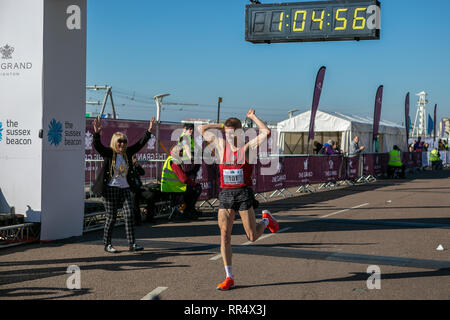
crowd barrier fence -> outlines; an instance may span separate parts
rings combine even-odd
[[[262,164],[260,160],[254,166],[252,177],[252,182],[255,193],[260,194],[272,192],[271,198],[274,194],[284,196],[288,188],[298,187],[300,191],[305,189],[314,184],[325,185],[335,185],[339,182],[352,181],[369,182],[376,177],[387,173],[389,158],[389,153],[377,153],[375,154],[363,154],[359,156],[348,157],[341,155],[324,156],[320,155],[278,156],[273,155],[265,158],[272,160],[267,164]],[[208,200],[217,198],[219,191],[219,172],[217,164],[209,165],[203,163],[197,175],[196,181],[201,184],[203,190],[199,200]],[[408,170],[429,166],[429,153],[416,152],[408,153],[404,152],[402,156],[402,160]],[[156,181],[156,172],[160,172],[164,160],[149,160],[140,162],[147,173],[142,177],[144,183]],[[101,166],[102,159],[91,160],[87,159],[86,164],[85,178],[86,186],[86,192],[90,194],[90,189]],[[450,157],[449,152],[442,151],[441,156],[444,164],[448,164]],[[271,174],[264,174],[273,164],[273,160],[276,164],[276,170]],[[190,165],[185,165],[188,170]],[[159,166],[158,171],[155,166]]]

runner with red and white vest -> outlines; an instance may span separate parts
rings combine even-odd
[[[255,201],[251,177],[256,158],[256,152],[251,152],[264,142],[271,133],[269,128],[257,117],[254,110],[250,109],[246,116],[258,126],[259,134],[245,144],[245,137],[241,121],[236,118],[229,118],[222,124],[208,124],[198,127],[199,131],[206,141],[210,143],[215,150],[219,160],[220,178],[220,184],[218,222],[221,234],[221,253],[226,273],[226,279],[216,287],[220,290],[228,290],[234,288],[234,279],[232,271],[232,260],[231,237],[232,228],[236,213],[239,212],[248,240],[254,242],[263,234],[266,227],[272,232],[278,232],[278,223],[268,210],[264,210],[261,221],[257,224],[253,205]],[[225,132],[225,140],[218,131]],[[211,132],[216,129],[216,134]],[[254,156],[252,160],[249,155]]]

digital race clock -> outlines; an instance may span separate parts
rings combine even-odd
[[[246,6],[246,31],[245,39],[250,42],[257,43],[299,42],[322,41],[361,40],[375,40],[380,39],[380,2],[376,0],[345,0],[340,1],[295,2],[289,3],[263,4],[252,4]]]

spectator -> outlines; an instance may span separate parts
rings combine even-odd
[[[446,151],[445,145],[443,141],[441,140],[443,139],[439,139],[438,146],[438,150],[441,151]]]
[[[195,177],[201,166],[200,164],[194,164],[195,146],[195,141],[193,131],[194,133],[194,124],[190,123],[184,123],[184,130],[179,139],[179,144],[183,147],[183,151],[182,160],[184,164],[188,164],[192,165],[192,168],[185,172],[188,176],[195,179]]]
[[[336,154],[340,153],[336,151],[337,146],[335,141],[334,140],[330,140],[326,143],[325,143],[322,149],[321,153],[326,155],[330,155]]]
[[[129,251],[140,251],[144,248],[135,243],[133,205],[130,190],[134,188],[134,182],[131,178],[133,169],[129,160],[132,156],[144,147],[151,137],[151,132],[156,119],[152,118],[148,129],[139,141],[133,145],[128,146],[128,140],[125,134],[118,132],[114,133],[111,139],[109,147],[104,146],[101,141],[101,134],[102,126],[99,118],[96,118],[93,123],[94,131],[94,147],[99,154],[103,157],[103,165],[98,175],[92,188],[93,192],[102,196],[106,212],[106,220],[104,228],[104,250],[109,253],[115,253],[119,252],[112,246],[112,235],[117,215],[119,209],[123,209],[123,215],[125,219],[125,225],[127,240],[128,238]]]
[[[414,151],[417,152],[423,152],[424,150],[424,145],[422,141],[421,142],[421,137],[418,137],[418,139],[414,146]]]
[[[429,159],[432,165],[432,170],[441,170],[443,169],[442,160],[440,159],[440,155],[439,151],[435,148],[431,151],[430,156],[430,158]]]
[[[364,151],[365,147],[359,145],[359,137],[357,136],[356,135],[351,143],[350,142],[349,156],[353,156],[361,154]]]
[[[161,181],[161,192],[163,193],[167,192],[172,193],[183,193],[183,196],[186,207],[183,213],[186,217],[195,219],[198,218],[199,212],[194,208],[202,189],[201,185],[196,183],[185,173],[183,164],[181,158],[183,155],[183,148],[178,144],[172,147],[169,157],[166,160],[163,167]]]
[[[314,141],[314,148],[313,152],[316,154],[319,154],[320,151],[323,147],[323,145],[317,141]]]
[[[413,152],[415,150],[414,147],[416,143],[416,140],[414,140],[409,146],[409,152]]]
[[[131,179],[134,179],[134,184],[131,190],[133,203],[133,209],[135,221],[135,225],[141,225],[142,221],[140,206],[141,201],[143,198],[142,191],[143,193],[143,184],[140,177],[145,175],[145,171],[142,167],[137,160],[136,155],[132,155],[132,165],[133,167],[131,171]]]

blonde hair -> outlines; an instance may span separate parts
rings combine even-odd
[[[121,154],[123,157],[126,163],[127,167],[127,172],[128,174],[129,162],[126,153],[119,153],[116,148],[117,142],[120,139],[124,139],[128,140],[127,136],[121,132],[117,132],[112,135],[110,143],[110,148],[112,149],[113,153],[110,171],[110,175],[112,178],[114,170],[116,166],[116,157],[117,153]]]
[[[112,135],[110,143],[110,147],[115,153],[119,153],[117,151],[116,145],[118,140],[121,139],[126,139],[128,142],[128,139],[126,135],[121,132],[117,132]]]

